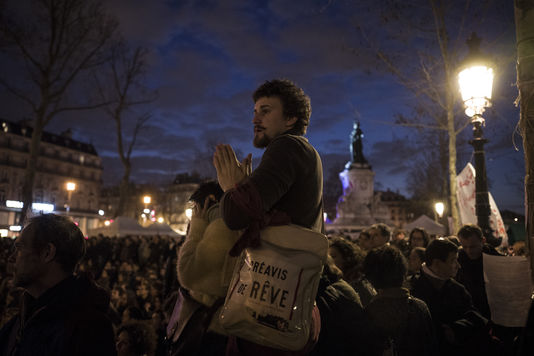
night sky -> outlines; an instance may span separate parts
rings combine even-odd
[[[375,16],[379,9],[369,9],[363,1],[322,0],[262,1],[223,0],[201,1],[106,0],[105,4],[119,20],[122,35],[134,45],[142,45],[150,50],[147,85],[160,93],[157,100],[130,113],[131,117],[150,110],[152,118],[142,132],[134,152],[132,181],[171,183],[176,173],[197,171],[204,175],[215,175],[211,163],[211,154],[216,143],[228,143],[234,146],[240,159],[251,151],[256,163],[263,152],[252,147],[252,91],[265,80],[283,77],[295,81],[312,99],[312,116],[307,136],[322,156],[326,178],[332,169],[338,169],[350,159],[350,134],[354,120],[359,120],[364,134],[364,154],[375,172],[375,189],[390,189],[409,196],[406,186],[407,174],[422,150],[418,132],[413,129],[393,125],[395,113],[410,115],[415,98],[388,73],[373,68],[374,54],[362,49],[358,25],[366,26],[388,47],[387,33],[381,31],[389,25]],[[490,141],[486,148],[487,171],[491,191],[500,209],[523,212],[522,184],[524,169],[521,137],[515,131],[520,112],[513,104],[516,97],[514,52],[515,36],[512,2],[492,8],[497,2],[489,2],[490,6],[477,11],[461,35],[462,45],[473,29],[483,38],[482,49],[498,59],[499,66],[494,87],[494,106],[487,111],[485,135]],[[95,111],[56,118],[46,129],[58,133],[70,127],[76,139],[93,143],[104,164],[104,184],[109,185],[119,182],[122,170],[115,148],[114,124],[99,111]],[[466,143],[472,133],[469,125],[462,133],[458,150],[458,173],[471,159],[472,147]],[[4,118],[15,121],[26,114],[24,109],[3,93]],[[408,38],[405,49],[408,55],[419,42],[417,38]]]

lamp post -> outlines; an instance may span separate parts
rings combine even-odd
[[[68,193],[66,208],[66,215],[69,215],[70,210],[70,206],[72,193],[76,188],[76,184],[73,182],[67,182],[66,185],[67,195]]]
[[[485,162],[484,144],[489,141],[483,137],[483,128],[485,125],[485,120],[482,116],[486,108],[491,106],[491,99],[494,74],[491,61],[483,56],[479,48],[481,40],[474,32],[466,42],[469,48],[469,54],[462,64],[459,71],[458,78],[462,99],[464,103],[466,115],[471,118],[471,122],[473,125],[473,138],[469,143],[474,147],[474,156],[476,176],[475,179],[476,198],[475,207],[478,225],[482,230],[484,235],[489,243],[495,245],[499,244],[493,235],[489,222],[490,211]]]

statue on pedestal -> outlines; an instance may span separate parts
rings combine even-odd
[[[351,155],[351,161],[346,164],[346,169],[350,169],[353,167],[363,167],[371,169],[371,168],[363,154],[363,142],[362,144],[363,133],[360,127],[360,122],[354,122],[353,129],[350,136],[351,138],[351,143],[350,147]]]

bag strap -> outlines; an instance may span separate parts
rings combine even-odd
[[[264,212],[262,199],[255,185],[249,180],[242,184],[239,184],[228,192],[230,198],[250,219],[249,225],[238,240],[230,250],[229,254],[233,257],[239,256],[245,247],[257,247],[261,244],[260,235],[260,231],[266,227],[272,225],[287,225],[291,223],[291,219],[287,213],[281,211],[273,210],[269,212]]]

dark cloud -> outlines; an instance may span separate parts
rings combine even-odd
[[[419,150],[407,140],[403,139],[395,139],[392,141],[381,141],[373,144],[371,152],[368,156],[368,160],[376,170],[384,173],[387,175],[395,176],[406,173],[410,170],[410,164],[413,159],[418,156]]]
[[[153,116],[138,136],[138,142],[133,152],[133,179],[143,181],[170,181],[176,173],[194,170],[213,176],[211,156],[216,143],[231,143],[240,159],[249,152],[253,153],[256,166],[263,151],[252,148],[252,91],[265,80],[278,77],[287,77],[302,86],[311,98],[313,111],[307,136],[321,154],[326,172],[344,165],[350,158],[349,144],[353,121],[360,120],[364,134],[364,153],[376,174],[375,182],[382,187],[402,191],[410,164],[419,154],[415,131],[392,125],[395,113],[410,113],[415,98],[386,73],[369,72],[375,59],[370,50],[362,50],[357,24],[372,22],[376,31],[384,29],[366,8],[371,2],[314,0],[272,1],[212,0],[208,1],[180,0],[167,1],[107,0],[104,5],[118,18],[122,35],[133,44],[147,47],[150,51],[146,81],[150,88],[158,89],[159,98],[150,104],[135,109],[125,117],[124,137],[127,143],[131,139],[135,117],[149,111]],[[507,32],[488,41],[502,60],[495,85],[495,101],[493,109],[488,110],[486,134],[490,141],[487,146],[488,176],[502,185],[502,167],[508,167],[506,160],[513,147],[512,133],[517,122],[518,112],[512,104],[518,90],[510,85],[515,83],[515,68],[508,53],[514,46],[512,33]],[[105,184],[117,182],[122,175],[122,167],[118,158],[114,123],[100,110],[64,114],[54,119],[47,129],[57,134],[70,127],[76,140],[92,143],[103,158]],[[27,107],[1,92],[0,101],[4,108],[2,116],[15,121],[32,113]],[[469,127],[459,137],[459,166],[463,166],[471,156],[472,149],[467,143],[471,134]],[[486,23],[498,28],[513,13],[506,14]],[[414,43],[423,40],[412,36],[407,40],[406,55],[415,50]],[[373,5],[372,12],[381,10]]]

